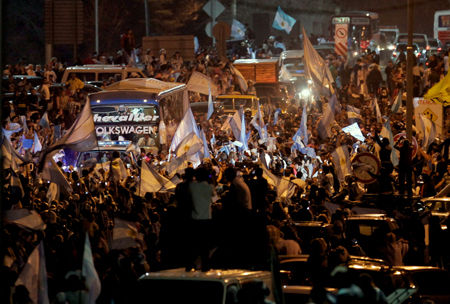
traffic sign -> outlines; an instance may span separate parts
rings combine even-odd
[[[380,174],[381,165],[379,160],[374,154],[366,152],[362,152],[364,153],[359,153],[355,155],[351,162],[353,168],[353,172],[358,181],[362,183],[368,184],[372,183],[376,181],[376,176]],[[369,174],[368,172],[372,173],[373,175]]]
[[[348,50],[347,46],[348,32],[348,24],[336,24],[335,27],[334,39],[335,41],[335,53],[339,55],[345,57],[343,58],[347,57]]]
[[[216,19],[225,9],[225,8],[219,1],[215,0],[210,0],[203,6],[203,10],[211,17],[214,19]]]
[[[413,135],[412,140],[412,156],[413,158],[416,156],[418,149],[418,144],[416,139]],[[399,139],[406,138],[407,138],[407,136],[405,132],[401,132],[403,133],[399,133],[394,136],[393,140],[395,144],[401,140]],[[401,144],[398,146],[400,147],[403,145]]]

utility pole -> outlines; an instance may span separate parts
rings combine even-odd
[[[95,51],[99,57],[100,54],[99,53],[99,24],[98,7],[98,0],[95,0]]]
[[[413,107],[413,77],[412,72],[414,55],[413,52],[413,33],[414,11],[414,0],[407,0],[407,12],[408,20],[407,24],[408,34],[407,57],[407,80],[406,87],[407,91],[406,116],[406,130],[407,138],[410,143],[412,142],[412,119],[414,110]]]
[[[145,19],[145,30],[147,38],[149,35],[150,37],[150,30],[149,17],[148,4],[148,0],[144,0]]]

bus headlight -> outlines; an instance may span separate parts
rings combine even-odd
[[[391,51],[395,50],[395,45],[391,44],[390,45],[389,44],[387,48],[389,48],[387,49]]]

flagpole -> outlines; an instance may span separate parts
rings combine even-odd
[[[412,73],[413,57],[413,48],[412,44],[413,40],[413,34],[414,12],[414,7],[413,0],[408,0],[407,5],[408,25],[407,23],[408,33],[407,58],[407,81],[406,85],[407,89],[407,102],[406,107],[407,105],[406,118],[406,130],[407,138],[411,144],[412,136],[412,118],[414,109],[413,108],[413,77]]]

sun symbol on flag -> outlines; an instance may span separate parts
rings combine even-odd
[[[346,161],[345,158],[340,158],[340,162],[341,166],[345,166],[346,165]]]
[[[285,26],[285,22],[283,20],[281,23],[281,27],[284,27]]]

